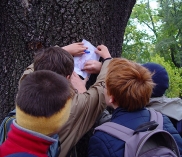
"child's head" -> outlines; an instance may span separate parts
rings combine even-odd
[[[22,81],[19,88],[16,99],[16,120],[19,125],[27,129],[31,130],[47,135],[58,132],[60,128],[67,120],[69,116],[70,111],[71,101],[72,94],[70,88],[70,84],[66,78],[54,72],[47,70],[40,70],[29,74]]]
[[[34,69],[35,71],[40,70],[50,70],[62,75],[65,77],[67,77],[71,76],[74,69],[74,62],[73,58],[68,52],[63,49],[59,47],[48,47],[50,48],[43,49],[36,53],[34,57]]]
[[[151,98],[152,97],[159,97],[163,96],[166,90],[168,89],[169,85],[169,79],[168,74],[165,68],[159,64],[155,63],[154,63],[150,62],[152,63],[148,63],[141,65],[148,69],[151,73],[153,73],[152,79],[155,84],[156,84],[153,90]]]
[[[154,85],[152,81],[152,77],[150,72],[145,68],[138,64],[123,58],[116,58],[112,60],[108,66],[108,72],[106,78],[106,83],[107,95],[112,99],[111,103],[117,104],[117,106],[121,107],[129,111],[134,111],[140,109],[144,107],[148,104],[152,91]]]

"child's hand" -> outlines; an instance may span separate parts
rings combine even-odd
[[[79,43],[74,43],[63,47],[61,47],[72,55],[75,56],[81,55],[86,53],[83,51],[87,49],[87,46],[86,48],[82,42],[77,42]]]
[[[108,48],[104,45],[99,45],[98,47],[97,45],[97,50],[95,52],[98,54],[104,59],[111,57],[110,52],[109,54]]]
[[[94,60],[90,60],[86,61],[86,63],[84,65],[83,69],[81,70],[85,71],[90,74],[96,74],[100,73],[101,67],[102,67],[102,63],[98,61]]]

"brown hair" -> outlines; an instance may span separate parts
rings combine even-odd
[[[50,70],[62,75],[66,77],[69,75],[71,76],[72,73],[74,69],[74,62],[73,58],[68,52],[63,49],[59,47],[51,47],[44,49],[40,50],[35,54],[34,59],[34,69],[35,71],[40,70]]]
[[[72,93],[70,89],[70,84],[68,80],[64,77],[56,73],[49,70],[39,70],[41,71],[36,71],[26,76],[21,82],[17,95],[16,99],[16,103],[19,108],[26,113],[30,114],[30,115],[39,117],[41,116],[45,117],[49,117],[56,113],[61,109],[64,108],[66,101],[72,97]]]
[[[145,68],[138,64],[123,58],[116,58],[112,60],[108,66],[108,72],[106,78],[106,83],[108,95],[112,95],[119,106],[129,111],[134,111],[138,109],[145,107],[147,103],[148,104],[152,91],[154,84],[152,81],[152,74]]]

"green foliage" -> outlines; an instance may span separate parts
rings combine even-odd
[[[159,35],[157,39],[156,47],[156,51],[163,55],[167,60],[172,60],[173,63],[178,67],[182,67],[182,1],[180,0],[174,0],[176,1],[170,0],[161,0],[159,1],[161,8],[160,10],[159,8],[159,16],[163,18],[161,18],[162,23],[161,26],[161,30],[159,31]]]
[[[151,55],[155,50],[155,46],[156,38],[154,33],[150,34],[148,32],[145,25],[147,24],[147,28],[149,25],[149,29],[153,29],[152,23],[150,19],[151,13],[152,15],[149,5],[148,7],[148,3],[143,3],[143,0],[142,3],[136,4],[129,19],[127,27],[126,27],[124,39],[122,56],[129,59],[134,60],[141,63],[145,63],[145,62],[149,61]],[[156,18],[154,18],[156,22],[156,24],[159,20]],[[137,26],[141,25],[140,26],[140,27]]]
[[[145,38],[147,39],[149,37],[143,32],[139,31],[135,31],[136,27],[132,25],[128,25],[128,27],[126,29],[125,37],[123,45],[123,50],[122,57],[130,59],[130,60],[134,60],[138,62],[147,62],[150,57],[150,52],[152,52],[151,48],[152,49],[154,49],[150,43],[146,41],[145,42],[141,42],[141,40]]]
[[[160,56],[156,54],[155,56],[151,57],[151,62],[154,62],[160,64],[165,67],[168,73],[169,77],[169,87],[165,94],[168,97],[178,97],[182,96],[182,68],[178,68],[174,66],[174,64],[168,61],[165,61],[164,57],[160,57]]]
[[[138,0],[136,5],[134,7],[126,28],[124,37],[122,57],[135,61],[139,63],[154,62],[158,63],[164,66],[169,73],[170,81],[170,87],[166,92],[166,96],[171,97],[177,97],[182,96],[182,0],[157,0],[159,7],[156,9],[152,9],[150,6],[151,0]]]

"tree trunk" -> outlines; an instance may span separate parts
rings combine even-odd
[[[113,57],[120,57],[121,55],[123,39],[125,28],[133,7],[137,0],[62,0],[12,0],[14,1],[4,0],[0,4],[0,61],[1,65],[0,72],[0,78],[1,82],[0,87],[0,122],[14,106],[14,100],[16,95],[19,79],[25,69],[32,61],[34,52],[41,46],[46,47],[56,45],[63,46],[71,43],[80,41],[83,38],[90,41],[93,45],[104,44],[108,47]]]

